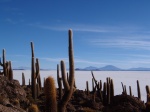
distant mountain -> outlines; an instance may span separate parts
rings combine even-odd
[[[135,68],[126,69],[122,69],[112,65],[108,65],[100,68],[91,66],[84,68],[78,68],[75,70],[86,71],[150,71],[150,68],[145,68],[141,67]]]
[[[87,70],[98,70],[98,68],[96,67],[90,66],[83,69]]]
[[[99,70],[106,71],[119,71],[123,70],[112,65],[108,65],[106,66],[105,66],[101,68],[99,68]]]

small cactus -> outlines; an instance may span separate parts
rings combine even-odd
[[[86,81],[86,87],[87,95],[89,95],[89,88],[88,81]]]
[[[36,104],[33,104],[28,108],[28,112],[39,112],[39,110]]]
[[[137,86],[138,98],[141,99],[141,94],[139,82],[137,79]]]
[[[25,86],[25,77],[23,72],[22,75],[22,86]]]

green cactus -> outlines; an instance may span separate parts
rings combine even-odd
[[[54,79],[52,77],[48,77],[46,80],[44,87],[45,89],[44,88],[45,92],[44,90],[46,99],[45,106],[46,112],[57,112],[57,107],[56,92],[55,82]]]

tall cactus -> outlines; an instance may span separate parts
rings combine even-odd
[[[46,111],[47,112],[57,112],[57,106],[56,95],[56,91],[55,82],[53,78],[52,77],[48,77],[46,80],[44,87],[45,89],[44,93],[45,91],[46,103],[45,101],[46,105],[45,103]]]
[[[69,55],[69,89],[67,92],[66,90],[59,105],[59,111],[61,112],[65,112],[66,110],[66,106],[71,97],[73,93],[74,87],[74,78],[75,80],[74,76],[74,72],[75,74],[74,69],[74,57],[73,48],[73,44],[72,40],[73,41],[72,32],[71,28],[68,32],[69,36],[69,45],[68,49]]]
[[[31,82],[32,96],[35,100],[36,98],[36,80],[35,77],[36,79],[35,68],[35,64],[34,51],[34,46],[32,42],[31,43],[31,55],[32,53],[31,62]]]

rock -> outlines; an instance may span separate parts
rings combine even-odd
[[[20,86],[19,81],[15,80],[11,80],[11,81],[7,79],[8,78],[4,76],[0,76],[0,112],[22,112],[24,111],[20,108],[27,108],[24,106],[27,106],[28,101],[26,97],[26,93],[24,89]],[[18,104],[15,103],[17,102]],[[19,111],[20,110],[22,111]]]
[[[20,108],[11,107],[7,107],[3,105],[0,104],[0,112],[26,112],[26,111]]]

